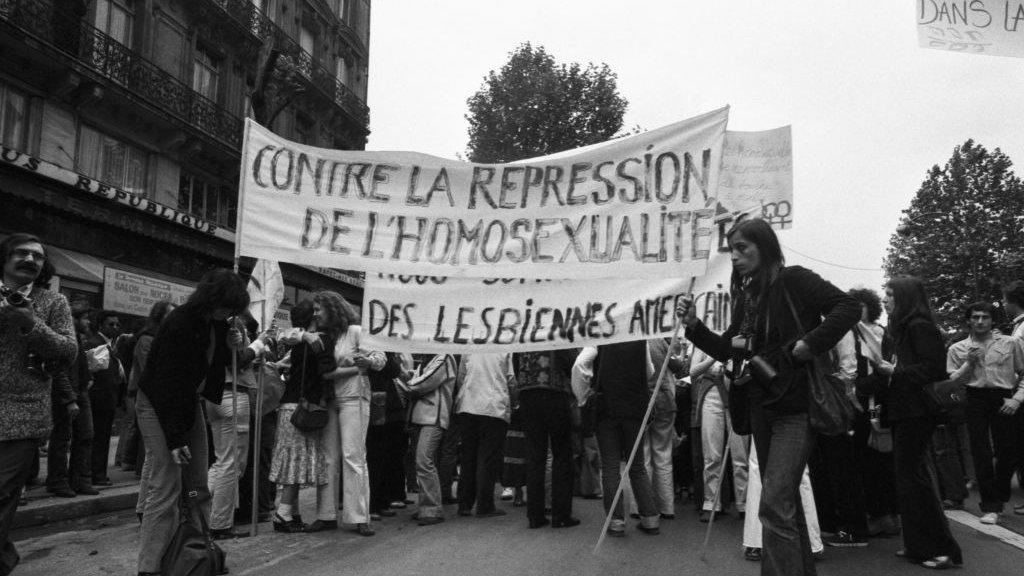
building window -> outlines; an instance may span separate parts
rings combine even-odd
[[[81,126],[78,149],[77,170],[90,177],[129,192],[146,196],[147,154],[136,147],[86,126]]]
[[[124,0],[96,0],[95,25],[99,30],[126,46],[131,46],[133,16],[130,3]]]
[[[28,99],[25,94],[0,84],[0,114],[0,137],[2,145],[24,151],[26,144],[26,139],[28,115]]]
[[[295,131],[295,140],[300,143],[312,146],[317,145],[315,133],[315,122],[302,115],[296,114]]]
[[[217,101],[217,89],[219,74],[219,64],[204,48],[196,48],[193,66],[193,89],[200,94],[211,100]]]
[[[338,57],[336,64],[336,77],[339,82],[347,86],[349,83],[349,69],[346,60],[342,57]]]
[[[189,173],[182,171],[180,176],[177,208],[223,227],[231,229],[235,227],[237,212],[237,196],[232,190],[225,186],[210,182]]]
[[[312,56],[315,56],[315,34],[305,26],[300,26],[299,33],[299,43],[301,48]]]

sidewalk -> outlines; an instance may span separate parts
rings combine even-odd
[[[34,486],[26,491],[25,496],[27,503],[19,506],[13,522],[13,529],[26,528],[103,513],[134,508],[137,499],[139,483],[134,472],[126,472],[113,464],[118,439],[115,435],[111,440],[110,459],[108,466],[108,475],[114,486],[106,487],[96,487],[100,494],[93,496],[79,495],[73,498],[64,498],[55,496],[46,491],[46,480],[47,460],[45,456],[40,457],[40,474]]]

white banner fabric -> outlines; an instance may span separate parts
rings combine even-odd
[[[915,0],[916,8],[919,46],[928,48],[972,54],[1019,57],[1024,57],[1024,0]]]
[[[710,253],[715,212],[713,202],[718,182],[728,107],[662,128],[566,153],[509,164],[470,164],[412,152],[333,151],[290,142],[247,120],[241,177],[237,251],[242,255],[287,262],[380,273],[470,277],[563,278],[647,278],[686,277],[703,274]]]

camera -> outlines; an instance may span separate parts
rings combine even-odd
[[[769,362],[759,355],[755,355],[749,359],[748,363],[750,371],[755,381],[760,385],[766,387],[775,383],[778,378],[778,372]]]
[[[19,291],[8,289],[10,288],[5,288],[0,291],[0,296],[2,296],[4,304],[14,307],[21,308],[28,307],[31,303],[31,299],[27,297]]]

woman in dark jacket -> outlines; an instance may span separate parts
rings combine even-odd
[[[925,404],[923,387],[946,378],[945,364],[946,354],[942,336],[934,321],[923,285],[917,277],[903,276],[892,279],[887,283],[883,302],[889,317],[890,333],[895,345],[896,359],[893,364],[882,362],[877,371],[892,376],[883,415],[891,423],[894,436],[894,462],[897,495],[901,506],[901,516],[905,548],[896,554],[929,568],[940,569],[962,563],[962,553],[950,530],[928,468],[927,457],[928,443],[937,424]]]
[[[198,494],[197,500],[202,514],[208,518],[210,513],[210,494],[207,487],[207,451],[206,430],[201,408],[202,398],[218,404],[223,396],[226,371],[231,369],[232,350],[242,349],[244,342],[240,329],[229,327],[227,319],[244,311],[250,303],[244,280],[230,270],[218,269],[206,273],[187,302],[170,313],[154,338],[139,385],[136,404],[137,418],[152,471],[142,517],[138,570],[140,575],[159,573],[161,560],[179,522],[179,502],[182,486],[182,467],[189,476],[189,484]]]
[[[860,318],[860,306],[855,300],[811,271],[800,267],[786,267],[777,237],[768,223],[759,218],[740,221],[729,231],[727,238],[733,264],[732,289],[734,308],[732,323],[720,337],[697,320],[691,301],[680,302],[679,312],[687,328],[687,337],[699,348],[718,360],[739,362],[757,355],[765,359],[778,374],[776,378],[756,380],[745,385],[750,403],[750,423],[761,465],[763,492],[759,513],[763,528],[762,575],[812,575],[816,573],[799,497],[799,484],[811,450],[813,437],[808,418],[808,364],[815,356],[828,353]]]

